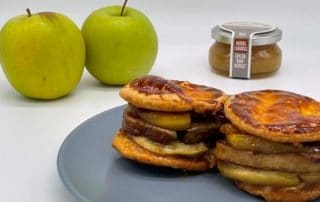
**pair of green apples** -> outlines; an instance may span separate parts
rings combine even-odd
[[[47,100],[59,98],[68,94],[75,89],[81,78],[85,66],[91,75],[105,84],[118,85],[123,85],[140,76],[147,74],[153,65],[157,54],[158,46],[156,31],[148,18],[138,10],[128,7],[123,10],[124,6],[109,6],[95,11],[88,16],[80,30],[72,20],[62,14],[50,12],[31,14],[27,8],[28,14],[15,17],[8,21],[3,27],[0,33],[0,61],[4,72],[8,80],[17,91],[28,97]]]

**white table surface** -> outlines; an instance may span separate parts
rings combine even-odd
[[[157,31],[159,40],[159,50],[156,62],[150,73],[172,79],[186,80],[219,88],[230,94],[244,91],[267,88],[288,90],[307,95],[320,100],[320,68],[319,64],[320,54],[320,19],[319,4],[317,0],[303,1],[282,1],[274,0],[262,1],[200,0],[173,0],[169,1],[157,0],[129,0],[129,6],[137,8],[149,16]],[[118,95],[119,87],[110,87],[102,85],[94,79],[85,71],[77,88],[71,95],[55,101],[41,101],[28,99],[17,94],[9,84],[1,70],[0,78],[0,201],[21,202],[60,202],[75,201],[71,195],[67,192],[59,178],[56,167],[56,160],[59,147],[68,134],[81,123],[96,114],[121,104],[125,103]],[[213,41],[210,37],[210,29],[215,25],[227,21],[259,21],[279,26],[283,31],[283,39],[279,44],[283,51],[283,61],[281,69],[275,74],[265,78],[246,80],[234,80],[218,74],[210,70],[207,59],[208,49]],[[103,6],[122,3],[121,1],[80,0],[76,1],[67,0],[46,1],[0,0],[0,27],[11,17],[24,13],[24,9],[28,7],[34,12],[43,11],[54,11],[63,13],[71,18],[80,26],[88,14],[94,10]]]

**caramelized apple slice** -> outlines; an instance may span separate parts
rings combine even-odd
[[[204,153],[208,150],[207,146],[203,143],[199,143],[190,145],[187,145],[183,143],[177,141],[171,142],[168,144],[164,145],[153,141],[145,137],[141,136],[133,136],[131,135],[132,140],[137,144],[143,148],[148,150],[154,153],[162,155],[175,155],[192,156],[196,156],[200,155]]]
[[[229,144],[233,147],[242,150],[247,150],[259,152],[269,154],[273,154],[291,152],[300,152],[297,148],[290,144],[280,143],[271,141],[261,138],[250,135],[241,134],[237,133],[230,133],[226,135],[226,139]]]
[[[215,122],[201,122],[197,123],[192,123],[190,128],[186,131],[186,133],[183,137],[183,142],[187,144],[193,144],[204,141],[209,137],[214,134],[214,132],[218,129],[220,124]]]
[[[297,174],[286,172],[275,171],[265,170],[254,169],[252,168],[241,166],[231,163],[219,160],[217,162],[217,166],[222,175],[237,181],[240,181],[252,184],[263,185],[267,185],[281,187],[287,187],[296,186],[300,184],[301,183]]]
[[[191,116],[189,112],[169,112],[155,111],[140,109],[130,106],[130,110],[131,110],[141,118],[141,119],[150,124],[160,127],[173,130],[184,130],[190,128],[191,124]]]
[[[177,140],[177,133],[176,131],[163,128],[152,125],[144,121],[137,117],[132,116],[126,109],[123,114],[122,126],[122,130],[132,135],[140,136],[144,136],[149,138],[153,140],[154,141],[161,143],[166,143]]]
[[[218,158],[222,160],[229,161],[238,164],[246,166],[264,169],[276,170],[290,172],[320,172],[320,153],[294,153],[272,154],[268,154],[258,153],[253,151],[241,150],[236,149],[230,146],[223,141],[217,141],[214,155]]]
[[[238,133],[230,133],[226,135],[226,139],[229,144],[235,148],[242,150],[247,150],[259,152],[269,154],[290,153],[294,153],[301,152],[309,153],[320,152],[320,146],[318,145],[314,145],[312,146],[300,144],[299,145],[298,147],[296,143],[296,146],[292,144],[275,142],[262,138],[251,135],[244,134]]]
[[[300,179],[305,182],[310,184],[315,183],[316,183],[320,182],[320,173],[318,172],[313,172],[311,173],[305,173],[299,174]]]

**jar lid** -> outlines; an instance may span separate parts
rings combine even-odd
[[[252,42],[253,46],[258,45],[266,45],[275,43],[281,40],[282,36],[282,32],[279,28],[269,25],[261,23],[249,22],[232,22],[228,23],[223,23],[225,24],[215,26],[212,30],[212,38],[220,42],[230,44],[232,40],[232,32],[231,32],[226,29],[224,29],[224,25],[231,25],[236,26],[242,29],[246,29],[250,30],[254,28],[262,28],[260,27],[270,28],[268,32],[254,34],[252,38]]]

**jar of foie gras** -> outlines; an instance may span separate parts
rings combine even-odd
[[[280,68],[282,55],[280,47],[276,44],[282,39],[282,31],[277,27],[261,23],[249,22],[231,22],[215,26],[212,30],[212,37],[215,41],[210,48],[209,53],[209,63],[212,68],[229,74],[230,77],[237,78],[243,78],[247,79],[256,74],[268,73],[276,71]]]

